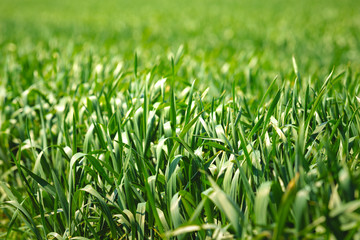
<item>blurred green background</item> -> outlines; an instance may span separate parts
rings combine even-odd
[[[280,72],[285,68],[291,67],[291,56],[295,55],[300,63],[300,69],[313,73],[321,70],[328,71],[334,66],[352,64],[358,67],[360,47],[360,1],[349,0],[335,1],[315,1],[275,0],[271,1],[197,0],[171,1],[160,0],[148,1],[141,0],[125,1],[101,1],[89,0],[85,1],[4,0],[0,1],[0,44],[2,51],[6,51],[9,43],[13,43],[27,51],[26,46],[32,49],[39,44],[45,49],[48,44],[52,48],[62,48],[66,45],[74,45],[80,48],[92,49],[102,55],[112,53],[127,58],[136,52],[150,64],[155,58],[166,56],[170,51],[175,52],[180,45],[184,44],[186,50],[196,59],[219,64],[227,62],[233,67],[249,63],[254,56],[261,66],[270,72]]]

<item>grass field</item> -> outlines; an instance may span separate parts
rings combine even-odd
[[[360,10],[360,1],[348,0],[289,1],[273,0],[269,1],[201,0],[165,1],[123,0],[89,1],[1,0],[0,8],[0,239],[297,239],[360,239]]]

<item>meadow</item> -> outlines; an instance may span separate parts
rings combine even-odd
[[[202,0],[167,1],[121,0],[89,1],[1,0],[0,6],[0,239],[277,239],[360,239],[360,1],[348,0],[289,1],[279,0],[264,1]]]

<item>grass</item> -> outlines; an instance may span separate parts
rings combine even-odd
[[[160,1],[114,1],[60,2],[4,0],[0,4],[3,13],[0,17],[0,196],[0,239],[157,239],[360,239],[360,129],[359,18],[359,3],[352,1],[267,1],[184,1],[180,3]]]

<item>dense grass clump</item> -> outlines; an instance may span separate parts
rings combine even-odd
[[[0,239],[287,239],[360,239],[360,119],[359,28],[359,3],[352,1],[306,1],[221,1],[183,1],[179,3],[160,1],[89,1],[85,2],[5,1],[0,3],[3,13],[0,20]]]

